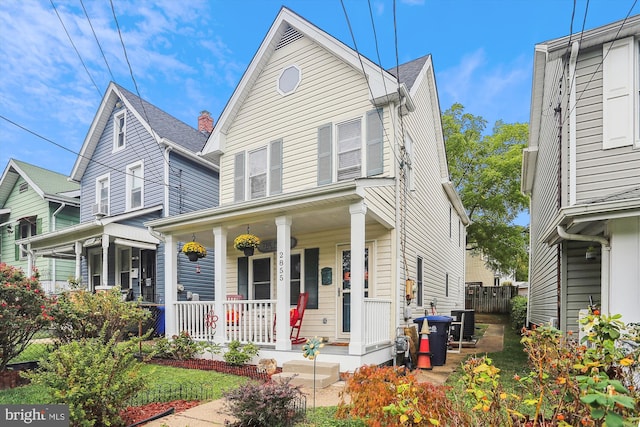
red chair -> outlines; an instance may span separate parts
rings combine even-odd
[[[310,295],[306,292],[299,294],[298,301],[296,308],[292,309],[290,316],[290,322],[291,328],[290,337],[292,344],[300,344],[306,341],[306,338],[302,337],[299,337],[300,329],[301,328],[305,310],[308,302],[309,296]]]

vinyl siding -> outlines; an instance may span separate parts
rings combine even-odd
[[[143,208],[164,203],[164,161],[161,149],[152,137],[128,110],[126,120],[126,148],[113,153],[113,113],[109,118],[87,168],[81,180],[81,205],[80,214],[81,222],[87,222],[93,220],[93,206],[96,200],[95,188],[96,178],[105,174],[110,173],[110,216],[121,214],[126,211],[126,166],[140,160],[144,160],[144,181]]]
[[[577,68],[576,90],[578,101],[576,111],[577,122],[576,127],[577,134],[576,157],[576,204],[584,203],[637,187],[640,180],[640,153],[634,146],[628,146],[603,150],[603,69],[601,64],[603,55],[603,49],[601,45],[596,48],[580,52]],[[637,121],[634,128],[638,128]]]
[[[169,201],[169,211],[170,215],[175,215],[187,212],[214,207],[218,205],[219,187],[219,178],[218,173],[190,161],[184,157],[171,152],[170,159],[169,174],[170,178]]]
[[[187,292],[197,293],[201,301],[214,301],[214,253],[213,248],[207,248],[207,256],[195,262],[189,261],[187,257],[179,252],[177,261],[178,265],[178,283],[184,286],[185,291],[178,294],[178,301],[187,301]],[[177,251],[181,250],[183,244],[178,243]],[[199,266],[200,272],[196,271]]]
[[[590,245],[585,242],[570,241],[563,244],[567,249],[566,258],[566,276],[567,280],[566,293],[566,312],[563,316],[564,320],[563,330],[578,332],[578,314],[579,310],[588,308],[589,298],[591,296],[596,304],[600,305],[601,285],[601,257],[599,245],[593,245],[598,252],[597,258],[594,262],[586,260],[585,255],[587,249]]]
[[[610,294],[610,314],[622,314],[624,323],[640,323],[640,286],[640,265],[638,261],[640,257],[640,217],[611,220],[609,228],[611,244],[611,274],[610,281],[612,290]]]
[[[341,262],[338,251],[343,245],[349,246],[350,228],[335,229],[325,230],[309,234],[292,236],[297,239],[297,245],[290,252],[304,254],[304,249],[313,248],[319,248],[319,268],[332,267],[332,285],[322,285],[319,277],[318,309],[306,309],[301,335],[310,336],[328,336],[331,340],[336,340],[336,332],[340,326],[339,320],[338,291],[341,286]],[[370,270],[370,297],[391,299],[391,290],[388,285],[393,281],[394,246],[393,241],[395,235],[393,231],[388,231],[378,224],[373,224],[366,227],[366,244],[372,243],[375,256],[371,257]],[[242,256],[240,252],[235,249],[230,245],[227,249],[228,254],[226,267],[227,271],[227,294],[237,294],[237,256]],[[272,258],[272,293],[275,293],[274,253],[263,254],[257,251],[253,258],[268,256]],[[322,323],[326,317],[327,323]]]
[[[328,123],[334,124],[356,118],[365,119],[365,113],[373,108],[369,100],[369,92],[365,81],[359,72],[319,46],[304,38],[275,51],[256,82],[227,133],[225,154],[221,159],[221,204],[233,203],[234,154],[239,151],[249,151],[266,146],[270,142],[281,138],[283,142],[282,192],[287,193],[315,187],[317,183],[317,128]],[[302,70],[302,80],[296,91],[286,96],[279,95],[276,88],[276,81],[282,69],[294,63]],[[385,174],[389,176],[391,155],[388,144],[385,140],[384,162]],[[388,115],[385,112],[385,126],[389,128]]]
[[[559,188],[558,181],[559,172],[558,167],[560,137],[558,133],[558,123],[559,119],[553,112],[553,107],[561,103],[560,92],[558,85],[562,71],[562,63],[560,59],[546,64],[543,105],[550,106],[546,114],[542,115],[540,133],[538,141],[538,155],[530,205],[530,279],[528,321],[537,324],[543,324],[548,322],[550,318],[558,316],[557,304],[558,300],[559,273],[558,246],[552,247],[541,241],[541,235],[555,217],[558,211],[557,206]]]
[[[395,184],[390,186],[367,188],[365,190],[367,207],[370,212],[373,212],[379,217],[390,224],[395,224],[396,207]]]

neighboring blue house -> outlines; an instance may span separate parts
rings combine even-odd
[[[116,84],[110,83],[90,128],[70,176],[71,180],[80,183],[80,225],[27,238],[17,242],[26,245],[36,258],[40,255],[47,256],[53,253],[75,259],[75,275],[92,291],[118,287],[131,298],[141,296],[144,302],[163,304],[165,300],[163,262],[165,247],[161,238],[147,229],[142,223],[150,220],[207,208],[218,205],[219,174],[217,165],[196,155],[201,150],[213,128],[213,122],[208,113],[204,111],[198,119],[200,131],[180,121]],[[213,251],[209,255],[193,264],[181,256],[178,267],[178,294],[171,299],[213,299]],[[184,243],[176,242],[178,251]]]

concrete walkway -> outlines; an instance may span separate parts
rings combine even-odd
[[[447,353],[445,366],[434,366],[432,370],[426,370],[418,369],[413,372],[420,382],[429,382],[440,385],[444,384],[450,374],[460,367],[461,363],[467,356],[475,354],[482,355],[503,350],[504,324],[490,324],[483,336],[477,342],[475,347],[463,348],[461,353]],[[225,425],[225,420],[233,421],[233,417],[226,414],[224,398],[203,404],[180,413],[161,418],[143,425],[147,427],[204,427]],[[340,401],[340,393],[343,389],[345,384],[342,380],[332,385],[315,391],[315,406],[337,406]],[[311,409],[314,405],[314,393],[312,389],[302,388],[307,398],[307,407]]]

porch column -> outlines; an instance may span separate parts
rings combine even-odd
[[[176,326],[176,309],[175,305],[177,298],[177,285],[178,281],[177,270],[177,245],[173,235],[166,233],[164,244],[164,257],[165,271],[164,284],[165,316],[165,336],[170,337],[178,334]]]
[[[214,242],[214,310],[218,315],[219,323],[223,327],[217,328],[213,340],[215,343],[224,344],[224,323],[225,315],[223,303],[226,299],[226,271],[227,249],[227,227],[217,226],[213,228]]]
[[[109,239],[109,234],[103,234],[102,237],[102,265],[101,286],[108,286],[108,274],[109,268],[108,261]]]
[[[83,247],[81,242],[80,241],[76,241],[74,245],[75,257],[75,277],[76,279],[80,278],[81,280],[81,258]]]
[[[290,263],[291,241],[291,217],[287,216],[281,216],[276,218],[277,234],[276,276],[277,287],[276,290],[277,297],[276,302],[276,350],[290,350],[292,347],[290,339],[290,325],[289,321],[290,317]]]
[[[367,206],[363,201],[350,205],[349,211],[351,216],[351,234],[350,238],[351,254],[351,299],[350,304],[351,308],[350,321],[351,325],[349,349],[349,354],[356,355],[361,355],[365,353],[364,332],[364,285],[365,221]]]

